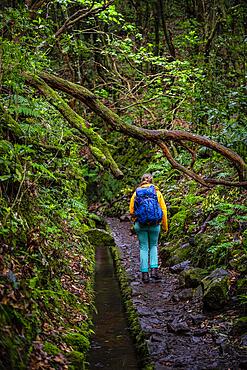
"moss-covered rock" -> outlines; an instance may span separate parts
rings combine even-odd
[[[170,243],[165,243],[160,249],[160,256],[162,263],[163,266],[170,266],[178,264],[184,261],[189,258],[191,250],[191,246],[187,243],[182,245],[181,244],[180,240],[175,243],[169,242]]]
[[[215,270],[209,275],[205,277],[202,281],[203,289],[203,301],[205,309],[215,310],[223,307],[225,303],[229,300],[229,284],[230,286],[229,277],[229,273],[225,270],[219,268]]]
[[[187,242],[186,244],[181,246],[173,251],[170,259],[170,263],[171,265],[178,264],[186,260],[190,257],[191,248],[189,244]]]
[[[86,234],[91,244],[95,246],[100,246],[105,245],[109,246],[114,245],[114,240],[111,234],[108,232],[102,229],[99,229],[95,228],[87,231]]]
[[[237,295],[245,295],[243,294],[247,295],[247,278],[246,276],[238,279],[236,287],[236,291]]]
[[[169,261],[172,256],[173,252],[179,247],[179,244],[177,243],[167,242],[169,243],[164,243],[160,248],[160,256],[162,263],[163,266],[168,266],[170,265]]]
[[[202,281],[203,289],[203,298],[204,308],[211,310],[215,310],[223,307],[225,303],[229,300],[229,275],[227,271],[219,268],[213,271],[210,275],[205,277]]]
[[[247,334],[247,316],[243,316],[245,317],[241,317],[235,320],[232,327],[232,334],[234,335],[238,335]]]
[[[69,368],[69,370],[85,370],[85,358],[84,354],[78,351],[70,351],[72,352],[68,353],[67,357],[70,363]]]
[[[190,269],[183,271],[182,274],[184,278],[184,283],[186,287],[196,287],[200,284],[202,280],[207,274],[207,270],[199,268],[190,268]]]
[[[232,267],[238,271],[242,273],[247,274],[247,254],[244,254],[240,255],[239,257],[239,255],[232,259],[229,264],[230,264],[231,268]]]

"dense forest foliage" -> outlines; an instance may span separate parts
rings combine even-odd
[[[151,172],[164,195],[168,206],[170,231],[161,238],[161,256],[164,264],[177,263],[190,258],[195,266],[212,269],[221,265],[232,272],[232,291],[242,309],[246,307],[247,298],[246,285],[247,240],[246,171],[247,144],[246,127],[246,61],[247,5],[245,0],[157,0],[109,1],[75,0],[2,0],[0,6],[1,31],[0,62],[0,156],[0,369],[85,368],[85,355],[89,345],[93,296],[94,250],[87,237],[87,232],[100,222],[99,214],[122,216],[128,212],[128,201],[143,172]]]

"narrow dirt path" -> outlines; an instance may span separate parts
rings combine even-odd
[[[139,315],[141,326],[146,336],[150,355],[156,370],[175,369],[201,370],[205,369],[224,369],[234,370],[247,368],[247,358],[230,334],[233,310],[229,310],[223,313],[207,314],[203,313],[202,307],[201,288],[193,292],[192,289],[184,289],[179,282],[179,276],[171,273],[166,269],[162,269],[162,282],[152,282],[145,284],[141,283],[139,268],[139,250],[137,237],[131,233],[131,226],[129,222],[123,222],[114,218],[108,218],[108,222],[117,246],[121,249],[122,261],[128,274],[132,291],[133,303]]]

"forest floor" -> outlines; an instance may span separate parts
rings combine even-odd
[[[171,273],[168,268],[161,268],[162,279],[159,283],[151,281],[147,284],[141,283],[141,275],[139,271],[139,249],[137,237],[131,231],[131,223],[110,217],[107,221],[112,231],[116,244],[120,248],[122,262],[127,271],[132,291],[132,301],[138,313],[141,326],[146,338],[148,348],[155,370],[175,369],[176,368],[192,370],[215,369],[224,369],[234,370],[247,368],[247,354],[244,347],[239,346],[239,338],[232,335],[232,323],[237,314],[235,307],[227,307],[223,310],[211,313],[203,311],[202,292],[200,287],[195,290],[184,288],[181,284],[178,274]]]

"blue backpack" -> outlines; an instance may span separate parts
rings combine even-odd
[[[152,184],[150,187],[141,188],[141,187],[136,189],[136,195],[134,204],[134,208],[135,216],[137,217],[137,221],[142,225],[155,225],[160,223],[162,219],[163,212],[159,204],[155,188]]]

